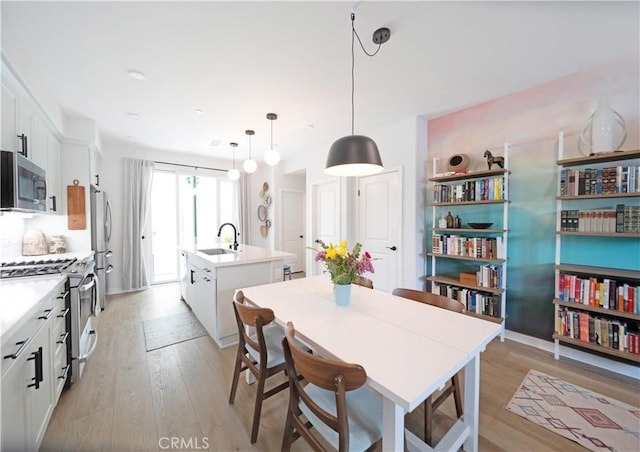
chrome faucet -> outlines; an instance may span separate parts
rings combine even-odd
[[[221,232],[224,226],[230,226],[233,228],[234,234],[233,250],[237,251],[238,247],[237,236],[237,230],[235,226],[231,223],[226,222],[228,223],[223,223],[219,228],[217,236],[219,237],[221,236]]]

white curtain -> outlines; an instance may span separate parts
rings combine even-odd
[[[151,192],[154,166],[154,162],[124,157],[124,201],[123,254],[122,287],[126,290],[135,290],[149,287],[150,278],[145,260],[143,233],[148,221],[151,202]]]
[[[250,245],[250,233],[249,214],[250,204],[248,194],[249,181],[247,176],[242,172],[240,178],[238,181],[238,192],[239,200],[238,204],[240,236],[238,243]]]

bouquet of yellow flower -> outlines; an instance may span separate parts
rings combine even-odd
[[[323,248],[315,255],[315,260],[323,262],[331,276],[331,280],[334,284],[341,285],[351,284],[357,276],[359,276],[366,272],[375,273],[371,260],[371,255],[366,251],[361,254],[362,250],[362,245],[358,242],[349,253],[346,240],[341,241],[339,245],[335,245],[331,243],[328,245],[321,240],[316,241]]]

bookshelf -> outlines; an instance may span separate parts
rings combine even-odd
[[[509,144],[503,146],[504,169],[494,165],[492,169],[472,172],[441,175],[437,173],[437,159],[433,163],[433,177],[428,179],[432,184],[432,203],[431,251],[427,253],[431,260],[431,274],[426,279],[430,284],[430,292],[457,299],[466,305],[467,314],[503,324],[500,340],[504,340],[504,323],[506,308],[508,214]],[[444,227],[441,221],[454,212],[459,221],[458,227]],[[469,222],[474,223],[478,219],[493,223],[484,229],[470,227]]]
[[[585,157],[564,158],[564,134],[559,132],[557,168],[558,172],[555,261],[554,316],[554,357],[558,360],[561,354],[560,343],[640,364],[640,266],[636,258],[633,269],[593,266],[599,263],[597,254],[588,253],[600,241],[614,253],[620,250],[634,250],[640,237],[640,150],[612,152]],[[581,262],[566,258],[572,247],[582,249]]]

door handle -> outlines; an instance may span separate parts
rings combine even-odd
[[[396,251],[397,249],[397,247],[395,246],[387,247],[389,246],[385,247],[386,248],[390,249],[392,251]]]
[[[301,239],[305,237],[302,235],[300,235],[299,238],[301,238]]]

